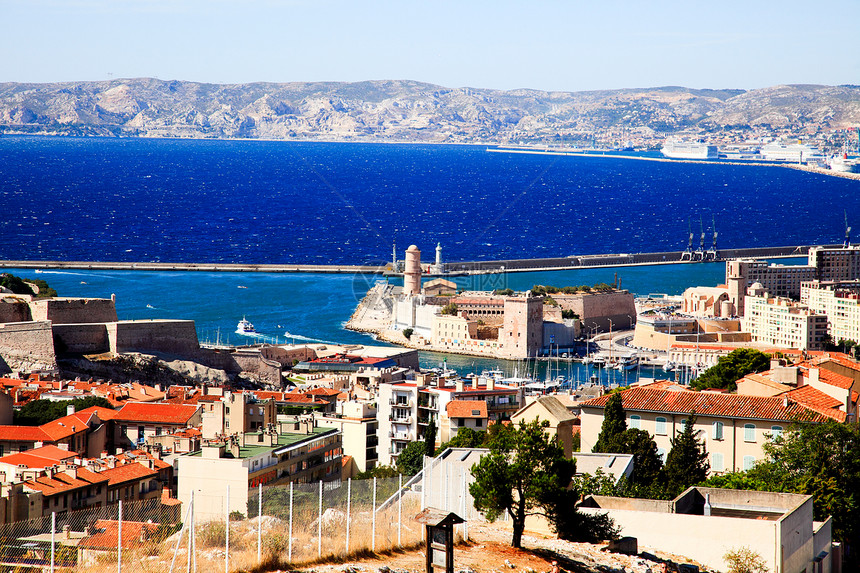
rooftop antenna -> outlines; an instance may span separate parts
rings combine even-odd
[[[694,236],[691,227],[691,223],[688,218],[688,227],[689,235],[688,244],[685,251],[681,254],[681,260],[692,260],[692,250],[693,238]]]
[[[845,223],[845,238],[844,245],[842,245],[846,248],[850,246],[850,236],[851,228],[848,224],[847,217],[847,211],[844,211]]]

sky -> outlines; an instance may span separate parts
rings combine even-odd
[[[375,1],[343,0],[0,0],[0,82],[47,82],[101,80],[138,77],[223,83],[409,79],[453,87],[574,91],[676,85],[692,88],[759,88],[789,83],[860,84],[860,0],[799,1],[744,0],[697,1],[543,0]]]

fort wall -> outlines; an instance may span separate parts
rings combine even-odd
[[[52,334],[51,325],[48,321],[31,321],[29,322],[8,323],[0,324],[0,371],[7,372],[20,369],[56,369],[56,359]]]
[[[110,351],[115,353],[132,352],[156,352],[192,358],[198,355],[200,350],[194,320],[142,320],[140,321],[119,321],[106,324],[107,328]]]
[[[56,351],[61,354],[66,352],[76,354],[96,354],[110,351],[107,327],[103,322],[98,324],[55,324],[52,328]]]
[[[27,301],[11,296],[3,296],[0,299],[0,323],[26,322],[32,320],[29,306]]]
[[[49,320],[54,324],[84,324],[116,322],[118,319],[114,302],[110,299],[84,298],[50,298],[46,299],[35,299],[29,303],[32,320]]]

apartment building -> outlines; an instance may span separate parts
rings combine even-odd
[[[276,404],[274,399],[259,399],[252,393],[227,391],[214,395],[201,396],[197,402],[203,406],[201,412],[203,439],[212,439],[219,435],[226,435],[263,430],[276,422],[277,412]]]
[[[396,462],[397,457],[409,442],[424,439],[425,431],[431,422],[437,426],[437,439],[439,443],[449,440],[461,426],[459,421],[468,417],[457,415],[463,411],[457,409],[452,418],[448,411],[448,404],[453,401],[480,401],[485,403],[487,421],[499,420],[503,417],[509,417],[523,405],[523,388],[501,385],[494,378],[487,376],[476,377],[468,382],[460,379],[453,383],[431,376],[418,374],[415,381],[381,385],[379,392],[378,408],[379,434],[379,464],[390,465]],[[483,420],[483,406],[475,405],[480,414],[468,416],[471,425],[476,426],[478,418]]]
[[[812,281],[803,283],[801,289],[801,302],[805,304],[810,308],[827,316],[828,331],[831,340],[835,343],[842,339],[860,342],[860,280],[844,281]]]
[[[318,428],[336,428],[341,432],[344,458],[349,456],[350,462],[344,462],[342,479],[346,479],[360,472],[368,471],[376,466],[378,460],[377,447],[379,442],[378,433],[377,409],[370,403],[352,400],[338,403],[336,414],[318,414],[314,416],[314,425]]]
[[[250,432],[223,440],[206,442],[199,451],[177,456],[178,498],[183,504],[189,503],[193,492],[195,503],[195,516],[203,520],[224,519],[225,501],[229,499],[229,511],[238,511],[246,515],[251,490],[261,485],[284,485],[291,482],[306,483],[321,481],[341,481],[342,434],[336,428],[312,428],[312,422],[298,420],[290,424],[279,424],[278,432]]]
[[[749,396],[711,392],[698,392],[676,389],[662,389],[658,386],[629,388],[621,393],[628,428],[643,429],[653,436],[663,460],[671,449],[670,439],[683,430],[686,419],[694,411],[697,417],[694,428],[704,442],[708,454],[712,474],[750,469],[757,461],[765,458],[762,446],[774,436],[798,423],[821,423],[829,419],[845,421],[846,413],[835,410],[818,410],[786,396]],[[581,402],[581,451],[591,451],[596,443],[603,420],[603,411],[610,395]]]
[[[745,299],[745,313],[742,323],[743,330],[750,333],[752,342],[784,348],[795,348],[801,350],[821,350],[827,339],[827,316],[805,305],[786,298],[770,296],[760,284],[756,283],[748,289],[748,293]]]
[[[123,447],[130,447],[144,444],[149,437],[155,437],[186,428],[200,426],[202,422],[201,407],[197,405],[154,403],[135,403],[127,403],[116,413],[113,419],[114,427],[114,444]]]

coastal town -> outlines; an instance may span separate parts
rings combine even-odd
[[[463,291],[446,271],[438,244],[433,263],[422,262],[420,248],[411,245],[399,261],[395,251],[388,276],[371,287],[346,326],[393,344],[341,345],[326,343],[229,345],[200,343],[193,320],[121,320],[114,299],[61,298],[43,281],[25,281],[6,273],[0,303],[0,361],[7,373],[0,380],[0,470],[3,474],[0,523],[20,533],[11,546],[42,549],[4,556],[5,563],[47,559],[45,531],[18,529],[19,523],[54,523],[65,560],[82,566],[116,553],[117,523],[110,507],[144,505],[139,521],[122,521],[122,529],[141,532],[119,544],[131,551],[155,543],[147,522],[174,527],[192,506],[196,524],[234,519],[236,528],[263,509],[263,491],[303,491],[335,487],[350,490],[365,479],[401,474],[399,485],[385,494],[420,510],[431,506],[484,523],[468,487],[494,427],[538,421],[566,458],[575,460],[577,475],[606,480],[604,489],[584,490],[577,512],[609,515],[624,538],[704,570],[724,571],[732,549],[750,547],[772,571],[839,571],[851,548],[844,518],[822,514],[816,492],[737,491],[714,486],[722,476],[741,476],[771,459],[775,440],[813,428],[856,423],[860,368],[853,352],[860,337],[860,245],[810,248],[806,265],[787,265],[752,259],[727,260],[723,285],[692,285],[679,296],[639,297],[615,284],[540,286],[528,290]],[[680,434],[692,430],[705,470],[653,499],[630,493],[642,484],[645,459],[639,450],[605,447],[609,408],[629,431],[637,430],[653,445],[654,463],[669,468]],[[421,368],[418,351],[497,359],[500,368],[465,375],[448,368]],[[739,354],[753,352],[763,361],[719,387],[700,384]],[[540,377],[528,366],[568,362],[595,375]],[[554,523],[531,517],[524,526],[531,534],[554,535]],[[704,545],[696,541],[714,527],[722,528],[721,541]],[[612,384],[599,374],[613,369],[631,374]],[[319,530],[308,546],[325,554]],[[380,498],[370,513],[394,507]],[[253,332],[253,324],[243,319],[238,328]],[[322,492],[316,526],[322,527]]]

